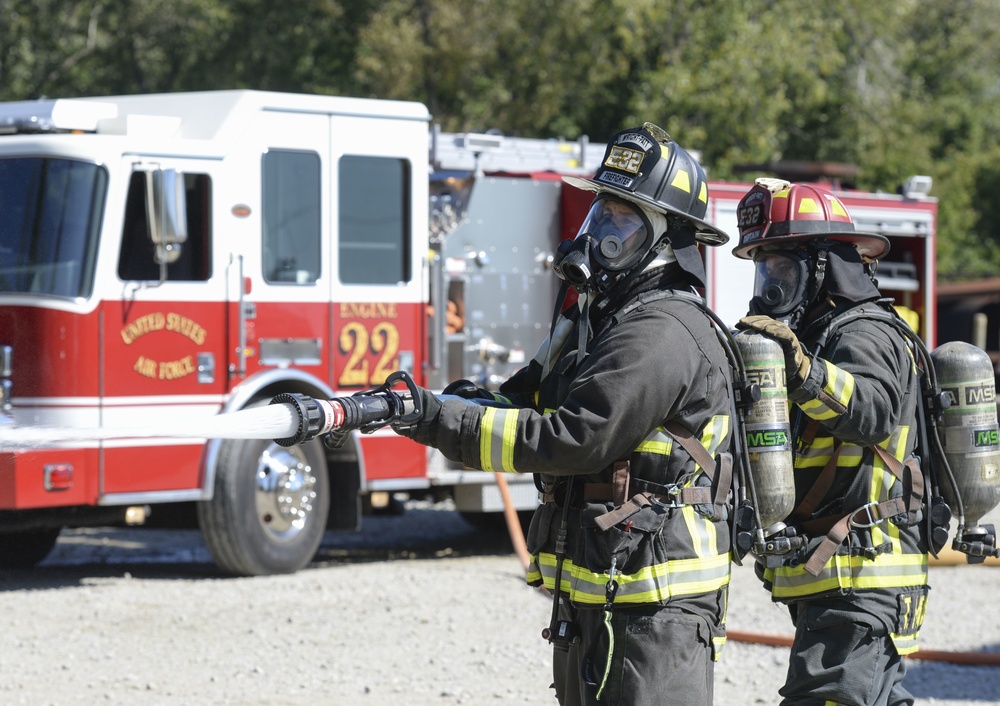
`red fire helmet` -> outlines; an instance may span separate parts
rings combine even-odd
[[[882,257],[889,251],[889,241],[883,235],[856,231],[853,221],[844,204],[833,194],[812,184],[792,183],[777,179],[764,178],[756,180],[755,185],[743,198],[736,209],[741,242],[732,250],[735,256],[746,259],[753,259],[755,249],[766,246],[787,247],[799,242],[825,239],[853,243],[862,257],[874,260]]]

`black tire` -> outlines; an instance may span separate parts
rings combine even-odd
[[[216,564],[227,573],[238,576],[255,576],[295,572],[309,564],[319,547],[326,527],[330,504],[330,490],[326,457],[320,441],[316,439],[308,443],[286,448],[267,440],[224,440],[220,445],[212,500],[198,503],[198,520],[205,542]]]
[[[53,548],[60,534],[61,528],[47,528],[24,531],[0,533],[0,568],[9,569],[23,569],[33,567],[46,558]]]

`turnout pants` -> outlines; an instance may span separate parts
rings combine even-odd
[[[715,650],[713,638],[724,635],[715,618],[724,614],[726,588],[716,594],[673,600],[666,606],[642,606],[614,609],[611,622],[614,638],[610,669],[600,700],[597,696],[608,656],[608,640],[603,611],[600,607],[589,608],[563,607],[564,617],[573,620],[579,630],[581,642],[567,646],[555,644],[553,654],[554,689],[560,706],[712,706]]]
[[[781,706],[913,706],[913,696],[901,685],[907,666],[892,643],[889,626],[895,622],[891,616],[879,617],[877,605],[871,613],[860,606],[858,601],[839,598],[805,600],[789,604],[789,611],[796,630],[785,685],[778,691],[782,697]]]

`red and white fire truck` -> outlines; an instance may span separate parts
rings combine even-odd
[[[559,175],[592,173],[603,155],[603,144],[436,132],[423,104],[242,90],[0,103],[0,403],[9,420],[7,429],[148,427],[148,436],[52,442],[42,448],[0,447],[0,566],[30,566],[47,556],[63,527],[141,522],[159,506],[196,502],[201,530],[218,566],[236,575],[295,571],[311,561],[327,528],[358,529],[363,501],[382,502],[393,493],[450,493],[458,509],[473,516],[503,509],[494,476],[458,467],[389,430],[356,435],[338,451],[315,441],[287,448],[266,439],[172,437],[171,429],[268,402],[282,391],[329,398],[376,386],[398,368],[433,390],[460,376],[493,386],[528,359],[547,333],[557,288],[550,266],[560,238],[572,237],[590,201],[587,193],[562,184]],[[932,346],[935,200],[913,195],[841,192],[859,226],[888,234],[893,250],[880,271],[881,286],[907,308]],[[728,323],[740,317],[748,300],[753,269],[723,248],[706,251],[709,301]],[[749,185],[711,182],[710,219],[735,237],[735,206]],[[538,501],[530,477],[509,480],[516,507],[529,510]]]

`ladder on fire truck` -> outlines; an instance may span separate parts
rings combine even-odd
[[[430,134],[430,162],[432,169],[439,171],[453,170],[480,173],[507,172],[521,174],[539,172],[551,172],[570,175],[588,175],[594,173],[603,158],[606,147],[605,143],[591,143],[585,135],[574,141],[558,139],[517,138],[491,133],[444,133],[435,125]]]

